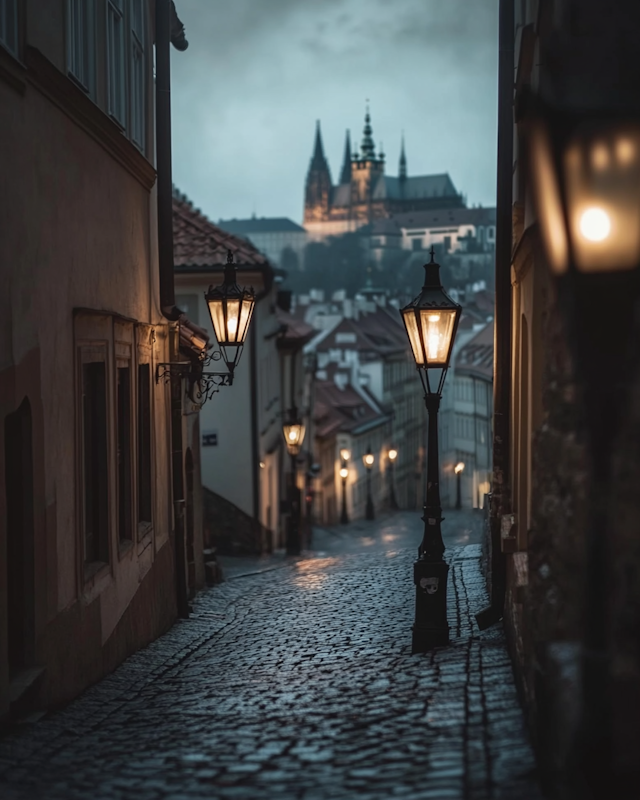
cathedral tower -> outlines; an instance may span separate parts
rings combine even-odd
[[[367,107],[360,153],[355,156],[352,163],[351,200],[353,206],[364,205],[368,208],[367,217],[369,222],[371,217],[371,204],[374,198],[374,193],[379,180],[384,174],[384,157],[382,153],[376,157],[370,113]]]
[[[316,127],[314,150],[307,175],[305,191],[304,223],[326,220],[329,214],[329,207],[331,195],[331,178],[328,164],[324,154],[319,120]]]

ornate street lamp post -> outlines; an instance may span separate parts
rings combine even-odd
[[[398,505],[395,492],[394,469],[395,462],[399,453],[395,448],[391,448],[388,452],[389,466],[390,494],[390,507],[393,511],[398,509]]]
[[[366,520],[374,520],[375,516],[371,490],[371,472],[375,459],[370,447],[369,447],[367,451],[363,456],[363,462],[366,468],[367,482],[367,494],[365,516]]]
[[[465,465],[462,461],[455,465],[454,471],[456,476],[456,500],[455,509],[462,509],[461,496],[461,482],[462,472],[464,471]]]
[[[346,448],[342,448],[340,453],[342,461],[342,465],[339,473],[341,478],[342,485],[341,515],[340,520],[341,524],[348,524],[349,520],[347,510],[347,504],[346,487],[348,475],[349,473],[347,465],[351,455],[350,451]]]
[[[414,565],[414,580],[416,587],[416,612],[412,641],[412,653],[425,652],[436,646],[447,644],[449,640],[446,600],[448,566],[443,558],[444,548],[441,531],[442,513],[439,486],[438,428],[438,409],[462,307],[453,301],[445,292],[440,279],[440,267],[434,260],[434,251],[432,247],[430,262],[425,265],[425,281],[421,293],[400,311],[404,323],[425,394],[428,422],[427,484],[423,520],[425,524],[423,538],[418,551],[419,556]]]
[[[289,504],[290,510],[289,524],[287,528],[286,549],[288,555],[299,555],[301,551],[301,546],[299,526],[300,518],[300,492],[297,486],[296,476],[297,470],[297,456],[305,436],[305,427],[298,415],[295,407],[288,412],[288,419],[283,425],[283,434],[286,446],[291,459],[290,482],[289,492],[290,498]]]

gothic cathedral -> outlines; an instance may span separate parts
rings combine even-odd
[[[367,109],[360,153],[356,150],[352,156],[349,132],[347,132],[343,165],[338,186],[333,186],[328,163],[324,154],[319,121],[316,129],[314,149],[306,180],[305,195],[304,226],[314,239],[353,231],[378,219],[409,211],[465,207],[464,199],[456,190],[448,174],[409,177],[403,139],[397,178],[385,174],[385,154],[381,151],[376,155],[372,132],[370,115]]]

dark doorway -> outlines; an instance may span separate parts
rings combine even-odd
[[[7,506],[6,530],[7,542],[8,635],[8,655],[10,678],[26,668],[33,666],[35,658],[34,585],[34,523],[33,498],[32,414],[29,401],[25,398],[17,411],[5,417],[5,483]]]
[[[189,447],[186,452],[185,461],[186,485],[187,492],[186,501],[186,545],[189,597],[195,596],[195,585],[196,581],[195,568],[195,548],[194,525],[194,463],[191,449]]]

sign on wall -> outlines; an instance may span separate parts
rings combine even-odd
[[[202,431],[202,447],[218,446],[218,431]]]

